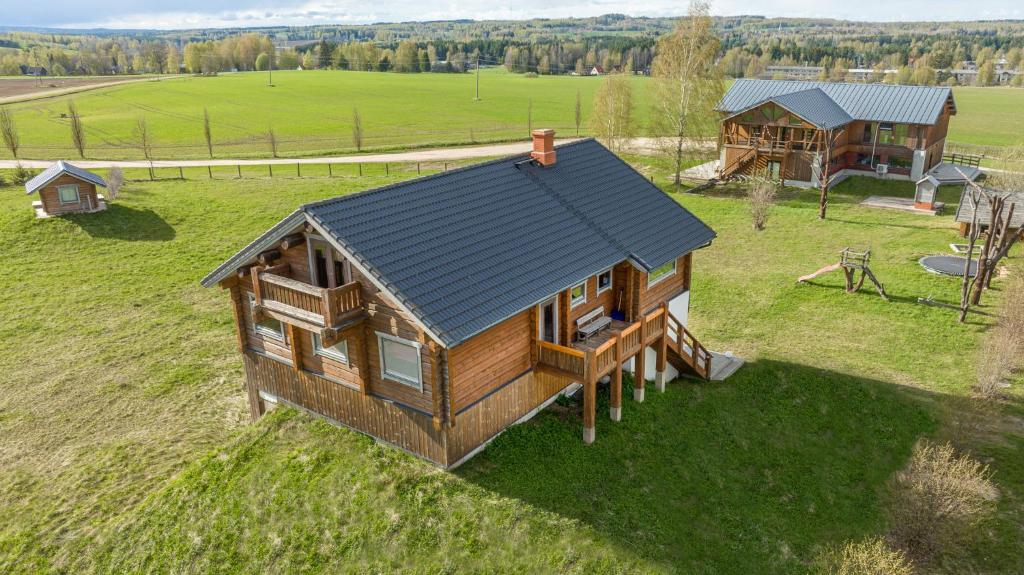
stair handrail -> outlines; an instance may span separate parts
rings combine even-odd
[[[694,369],[705,379],[710,379],[712,355],[699,341],[670,311],[666,310],[666,318],[670,321],[675,324],[676,342],[680,355],[688,356]],[[668,320],[666,323],[666,329],[671,329]],[[691,351],[688,355],[686,352],[686,344]]]

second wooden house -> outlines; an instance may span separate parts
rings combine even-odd
[[[712,356],[686,328],[693,252],[709,244],[716,234],[705,224],[596,141],[586,140],[554,148],[552,130],[535,131],[533,153],[489,162],[360,193],[304,205],[216,269],[202,283],[225,287],[231,296],[253,418],[261,416],[268,401],[296,405],[447,467],[459,464],[507,427],[530,416],[563,393],[583,387],[583,437],[587,443],[595,440],[597,380],[611,379],[611,420],[621,418],[622,370],[645,374],[635,385],[634,400],[643,402],[648,379],[660,389],[680,372],[707,379],[712,373]]]

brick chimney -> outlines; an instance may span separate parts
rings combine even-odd
[[[530,156],[543,166],[550,166],[556,164],[556,153],[554,149],[554,139],[555,131],[552,129],[538,129],[532,131],[533,149]]]

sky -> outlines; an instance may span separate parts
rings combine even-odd
[[[624,13],[635,16],[675,16],[685,12],[687,0],[647,0],[623,3],[619,0],[523,0],[501,3],[490,0],[449,0],[443,3],[424,0],[392,0],[373,2],[362,0],[174,0],[47,0],[24,3],[2,0],[7,6],[0,11],[0,26],[23,26],[73,28],[150,28],[163,29],[267,26],[276,25],[357,24],[419,20],[484,19],[524,19],[540,17],[594,16],[609,13]],[[791,17],[813,17],[881,21],[936,20],[1024,19],[1024,3],[1020,0],[989,0],[980,4],[959,0],[773,0],[769,3],[752,0],[718,0],[711,5],[715,15],[754,14]]]

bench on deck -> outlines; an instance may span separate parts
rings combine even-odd
[[[609,317],[604,315],[604,311],[603,307],[599,307],[579,317],[576,321],[577,338],[585,341],[590,337],[596,334],[602,329],[609,326],[613,320]]]

